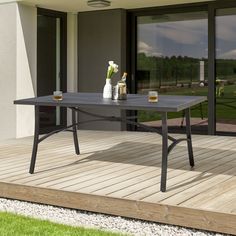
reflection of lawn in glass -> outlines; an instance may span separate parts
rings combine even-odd
[[[236,85],[226,85],[224,88],[224,96],[216,98],[216,117],[217,121],[229,121],[235,123],[236,123]]]
[[[224,88],[224,96],[215,98],[217,102],[216,109],[216,116],[217,120],[235,120],[235,124],[236,122],[236,85],[226,85]],[[203,96],[207,96],[207,92],[208,88],[206,87],[202,87],[204,88],[197,87],[199,88],[185,88],[173,90],[170,92],[165,93],[165,94],[174,95],[188,95]],[[152,112],[140,111],[138,112],[139,120],[140,122],[151,121],[160,120],[161,118],[160,114],[156,112]],[[201,116],[200,105],[197,105],[191,109],[191,117],[193,117],[200,118]],[[202,105],[203,117],[205,118],[208,116],[207,111],[208,102],[203,102]],[[182,117],[182,112],[177,112],[179,113],[169,113],[168,116],[169,119],[177,118]]]

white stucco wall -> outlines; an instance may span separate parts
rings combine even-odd
[[[36,88],[36,33],[37,27],[36,8],[20,5],[13,3],[0,4],[0,83],[0,140],[29,136],[33,135],[34,125],[34,112],[33,107],[17,106],[13,104],[13,100],[17,99],[35,96],[34,88]]]
[[[21,25],[23,31],[23,35],[24,39],[28,62],[29,62],[29,67],[33,85],[34,91],[37,91],[36,85],[37,83],[37,35],[37,8],[20,4],[18,4],[19,14]]]
[[[77,91],[77,14],[75,13],[68,13],[67,16],[67,78],[68,76],[67,83],[67,88],[68,92],[73,92]]]
[[[34,108],[31,106],[14,105],[13,100],[18,99],[36,96],[37,76],[37,8],[30,6],[28,6],[15,2],[10,3],[0,4],[0,88],[0,140],[30,136],[32,136],[34,131]],[[77,26],[77,14],[73,13],[68,13],[67,22],[67,80],[67,88],[68,92],[73,92],[77,91]],[[71,115],[68,111],[68,123],[71,123]]]
[[[9,4],[0,4],[0,140],[15,137],[16,133],[16,124],[15,120],[16,116],[16,108],[14,104],[13,106],[13,101],[16,97],[16,46],[16,21],[17,3],[11,3]]]
[[[17,38],[16,36],[17,45],[16,62],[17,60],[16,69],[16,82],[17,87],[16,92],[16,98],[19,99],[32,97],[36,96],[36,58],[37,21],[37,12],[36,8],[23,5],[19,4],[17,8],[16,20],[17,24]],[[16,108],[16,138],[19,138],[33,135],[34,127],[34,106],[19,106],[19,104]]]
[[[67,91],[70,92],[77,92],[77,87],[78,73],[77,69],[78,65],[77,57],[78,59],[77,50],[77,27],[78,29],[77,22],[77,13],[68,13],[67,16]],[[71,113],[68,109],[67,118],[67,123],[71,125]]]

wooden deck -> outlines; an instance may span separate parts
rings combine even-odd
[[[0,143],[0,196],[3,197],[30,201],[111,214],[202,229],[232,234],[236,234],[236,138],[232,137],[206,136],[193,136],[193,142],[196,166],[194,170],[190,170],[188,163],[186,144],[181,142],[170,155],[168,174],[167,193],[160,192],[161,136],[152,133],[126,132],[79,131],[81,155],[77,157],[74,153],[72,134],[67,132],[56,135],[40,143],[36,168],[36,173],[32,175],[28,174],[28,170],[32,146],[32,138],[13,140]]]

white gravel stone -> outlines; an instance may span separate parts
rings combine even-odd
[[[124,233],[137,236],[223,236],[223,234],[200,231],[192,229],[182,228],[184,227],[173,226],[150,222],[119,217],[76,210],[56,207],[48,205],[44,205],[38,204],[15,200],[12,200],[0,198],[0,211],[4,211],[23,215],[31,217],[45,220],[49,220],[53,222],[65,224],[75,226],[80,226],[92,228],[96,228],[106,230],[117,232]]]

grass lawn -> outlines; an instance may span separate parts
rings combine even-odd
[[[78,236],[82,235],[85,236],[117,236],[122,234],[117,234],[93,229],[89,229],[78,227],[74,227],[53,223],[48,221],[35,219],[18,215],[15,215],[10,213],[0,212],[0,235],[3,236],[60,236]]]

